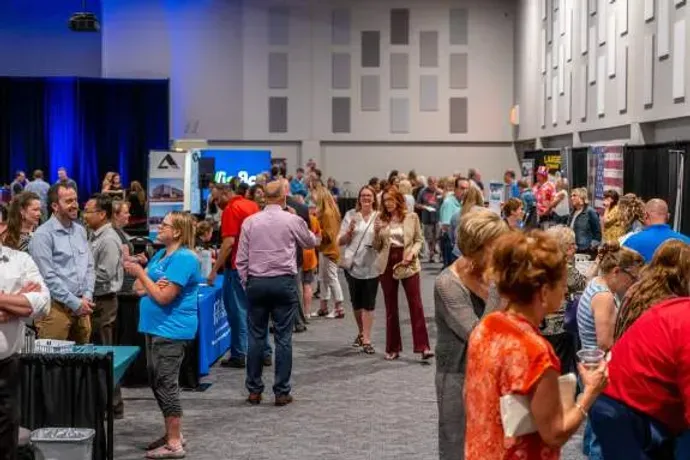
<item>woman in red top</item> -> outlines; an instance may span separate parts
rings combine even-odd
[[[611,351],[609,386],[597,400],[590,412],[591,423],[606,460],[638,460],[685,459],[690,458],[688,452],[674,454],[674,437],[690,429],[690,328],[690,298],[682,297],[659,303],[642,314],[616,342]]]
[[[557,241],[542,231],[527,233],[511,232],[500,237],[495,244],[491,267],[491,277],[503,298],[509,301],[505,311],[492,313],[484,318],[470,335],[465,390],[466,414],[465,460],[554,460],[560,458],[560,448],[577,430],[586,417],[586,413],[607,383],[605,362],[594,371],[579,368],[585,387],[581,400],[565,410],[560,399],[558,378],[560,374],[560,363],[551,346],[540,334],[538,327],[546,315],[559,310],[566,291],[566,259]],[[520,395],[528,397],[530,410],[537,428],[536,432],[516,437],[506,437],[501,421],[500,398],[506,395]]]

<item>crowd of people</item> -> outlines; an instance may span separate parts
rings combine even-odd
[[[440,459],[557,459],[562,445],[585,423],[584,451],[592,459],[672,458],[690,424],[690,347],[686,345],[690,324],[686,312],[690,290],[690,238],[670,229],[668,205],[661,199],[642,200],[634,195],[606,191],[602,216],[589,202],[587,188],[570,189],[566,180],[552,177],[544,166],[537,169],[533,186],[510,170],[504,174],[505,199],[500,213],[487,209],[481,174],[476,170],[439,179],[392,171],[384,181],[374,177],[358,191],[355,207],[342,215],[337,204],[338,188],[334,180],[323,181],[313,160],[291,177],[278,167],[252,186],[235,180],[227,184],[212,184],[205,220],[184,212],[170,212],[160,224],[157,237],[160,248],[155,254],[136,253],[125,230],[137,201],[145,211],[145,191],[134,181],[127,193],[117,173],[106,174],[101,191],[79,208],[77,185],[63,169],[51,187],[36,170],[30,183],[19,173],[12,186],[13,198],[0,230],[0,266],[0,366],[0,445],[16,449],[17,359],[27,316],[32,318],[38,337],[112,345],[118,295],[129,278],[132,290],[141,297],[139,331],[146,336],[146,354],[150,385],[163,417],[165,433],[148,445],[146,458],[181,458],[186,456],[178,378],[184,354],[197,332],[198,285],[222,281],[223,298],[232,335],[229,353],[220,366],[244,370],[248,404],[261,405],[264,397],[263,368],[274,366],[273,404],[280,407],[292,403],[292,333],[304,333],[314,318],[341,319],[347,315],[340,272],[344,277],[357,329],[352,345],[366,355],[377,354],[372,335],[379,284],[385,305],[385,361],[397,360],[403,351],[398,292],[401,284],[409,308],[413,350],[425,364],[435,357]],[[433,287],[437,344],[430,343],[421,291],[422,261],[443,263]],[[505,405],[505,397],[518,398],[528,423],[515,432],[505,425],[518,416]],[[579,397],[561,392],[562,374],[577,374]],[[209,273],[203,273],[199,250],[217,246]],[[115,415],[121,418],[124,408],[118,387],[113,398]]]

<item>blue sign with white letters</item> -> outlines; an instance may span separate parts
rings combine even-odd
[[[253,186],[259,173],[271,171],[271,150],[251,150],[245,149],[241,150],[229,149],[202,149],[200,152],[202,158],[215,158],[215,174],[214,181],[217,183],[227,183],[234,177],[239,177],[245,183]]]

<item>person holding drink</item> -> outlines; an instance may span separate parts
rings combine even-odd
[[[559,388],[560,362],[552,347],[541,335],[538,328],[545,316],[561,308],[567,285],[567,262],[558,242],[544,232],[535,231],[530,233],[510,232],[499,237],[495,244],[489,270],[489,278],[495,283],[500,294],[508,303],[506,309],[487,315],[472,332],[469,339],[465,385],[466,423],[465,460],[505,459],[554,460],[560,458],[560,449],[578,429],[600,393],[608,383],[606,361],[600,360],[595,369],[578,366],[585,388],[578,401],[568,401],[562,398]],[[501,399],[507,396],[526,398],[534,424],[533,431],[511,437],[506,434],[502,420]]]
[[[402,347],[398,306],[398,287],[401,282],[406,295],[410,313],[415,353],[420,353],[424,361],[434,357],[430,347],[420,290],[420,275],[421,267],[419,256],[423,241],[419,219],[415,213],[408,213],[404,198],[394,186],[383,191],[382,197],[383,209],[374,223],[374,238],[373,247],[378,253],[375,265],[380,275],[381,286],[383,291],[386,313],[386,360],[398,360]]]

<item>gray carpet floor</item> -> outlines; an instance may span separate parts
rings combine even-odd
[[[351,344],[356,334],[356,327],[351,312],[343,320],[313,319],[306,333],[294,335],[293,394],[296,402],[283,408],[273,406],[270,391],[273,368],[269,368],[264,374],[269,399],[259,406],[249,406],[245,403],[244,372],[216,366],[205,380],[212,385],[206,392],[186,392],[182,394],[184,411],[183,432],[188,441],[187,458],[195,460],[428,460],[437,459],[437,414],[434,384],[434,365],[424,365],[411,351],[411,334],[404,296],[401,289],[401,313],[404,351],[401,359],[395,362],[384,362],[385,331],[383,299],[379,289],[374,339],[375,355],[360,354]],[[125,418],[115,422],[115,458],[119,460],[141,459],[144,455],[143,446],[163,434],[162,418],[149,388],[123,389],[126,408]],[[432,346],[435,342],[433,294],[433,281],[441,266],[425,266],[422,278],[423,297]],[[576,435],[563,449],[563,460],[585,459],[579,452],[582,436]]]

